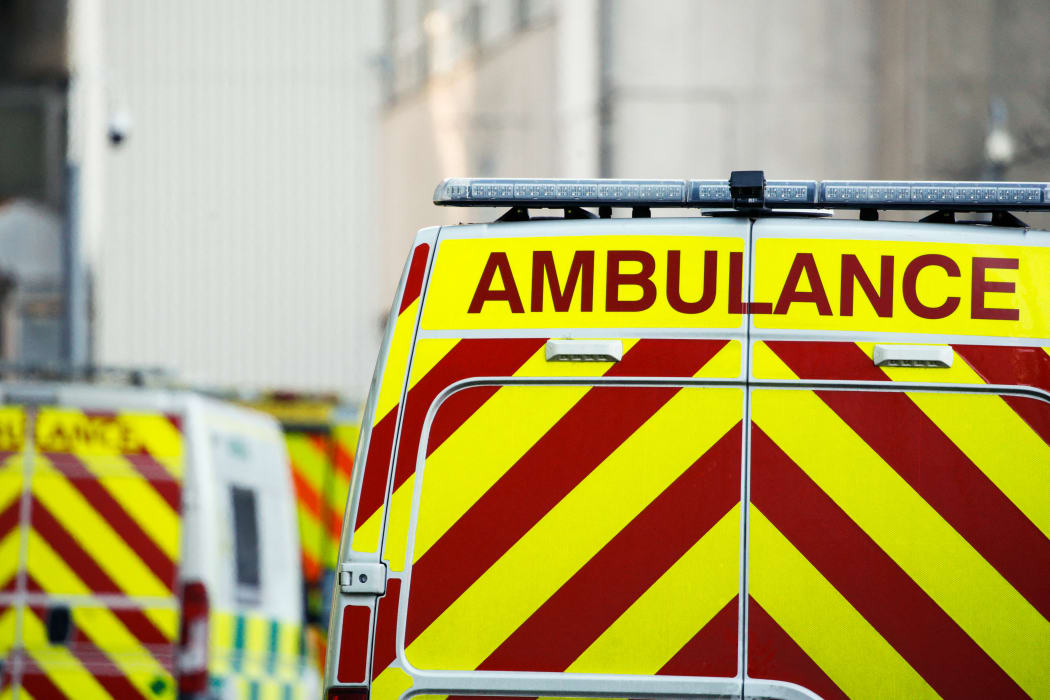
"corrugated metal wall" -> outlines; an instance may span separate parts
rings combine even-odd
[[[166,3],[114,0],[101,4],[106,101],[111,111],[126,110],[135,125],[126,143],[106,152],[103,204],[95,269],[95,358],[102,364],[158,365],[172,368],[189,381],[226,386],[335,389],[359,396],[367,389],[377,348],[379,320],[388,302],[375,293],[374,146],[375,69],[370,63],[377,34],[375,3],[325,0],[303,3],[250,0],[183,0]]]

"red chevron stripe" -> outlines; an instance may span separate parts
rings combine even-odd
[[[593,388],[481,498],[447,532],[413,567],[411,603],[407,623],[407,643],[413,640],[544,515],[676,393],[676,388],[601,388]]]
[[[429,244],[424,243],[417,246],[414,250],[399,310],[399,314],[404,312],[420,295],[425,274],[427,260],[430,248]]]
[[[17,527],[19,523],[19,513],[21,502],[21,497],[15,499],[2,511],[0,511],[0,538],[2,538]]]
[[[377,678],[396,657],[396,635],[397,617],[401,585],[401,578],[392,578],[388,581],[386,594],[379,600],[376,621],[375,640],[373,648],[372,671],[372,679]]]
[[[874,366],[872,359],[853,342],[809,341],[766,341],[769,348],[790,366],[800,378],[848,381],[874,381],[887,382],[891,380],[882,370]]]
[[[20,518],[19,518],[21,498],[17,498],[0,513],[0,539],[2,539],[18,527]],[[16,584],[16,577],[13,576],[6,581],[0,581],[0,591],[7,592],[13,590]]]
[[[734,597],[678,652],[658,671],[658,675],[731,677],[736,676],[738,665],[739,605],[738,597]]]
[[[52,455],[51,463],[66,476],[68,481],[85,499],[91,506],[130,547],[170,590],[174,589],[177,564],[162,551],[152,539],[99,482],[97,477],[93,474],[73,455]]]
[[[766,435],[753,424],[751,447],[751,500],[777,528],[940,695],[947,697],[976,696],[1001,698],[1024,697],[1023,691],[943,610]]]
[[[902,392],[817,391],[817,395],[874,450],[1044,616],[1050,618],[1050,587],[1046,583],[1045,572],[1050,571],[1050,541],[936,425],[907,395]],[[776,353],[803,379],[813,378],[807,374],[800,374],[800,356],[806,351],[798,344],[777,342]],[[857,346],[852,351],[841,347],[838,355],[867,356]],[[1050,406],[1038,402],[1038,410],[1050,421]],[[868,362],[867,376],[883,373]]]
[[[337,440],[333,440],[334,454],[334,462],[336,470],[341,473],[349,480],[352,476],[352,472],[355,459],[355,454],[352,447],[350,448],[346,447]]]
[[[748,617],[748,650],[747,665],[749,678],[785,681],[810,689],[826,700],[844,699],[848,698],[823,671],[753,598],[749,598]]]
[[[406,398],[394,483],[395,490],[414,473],[420,436],[426,413],[439,393],[454,382],[471,377],[510,376],[546,343],[544,338],[525,338],[521,339],[463,339],[413,387]],[[477,394],[479,401],[485,392]],[[469,417],[473,410],[463,418]],[[482,404],[478,403],[474,410]]]
[[[741,433],[739,422],[682,474],[573,576],[479,666],[479,670],[563,671],[585,650],[739,501],[741,465]],[[734,630],[732,645],[733,670],[724,675],[735,675],[736,637]],[[708,675],[690,672],[683,675]]]
[[[543,339],[460,340],[410,391],[405,404],[398,470],[394,488],[399,487],[413,471],[419,436],[426,412],[438,393],[454,382],[471,376],[505,376],[513,373],[543,344]],[[374,428],[370,438],[365,472],[358,504],[356,528],[362,526],[382,505],[384,500],[393,439],[399,406],[395,406]]]
[[[42,669],[30,660],[21,678],[21,685],[35,698],[46,698],[50,700],[61,700],[68,697],[54,684]]]
[[[1025,385],[1050,391],[1050,356],[1041,348],[1019,347],[976,346],[959,345],[953,348],[985,381],[992,384]],[[1046,410],[1046,403],[1035,399],[1012,396],[1002,396],[1013,409],[1045,442],[1050,443],[1050,411]]]
[[[83,550],[79,544],[50,513],[39,500],[34,497],[31,508],[31,525],[37,532],[94,593],[112,593],[122,595],[126,595],[99,566],[95,560]],[[135,621],[134,627],[126,622],[129,628],[143,643],[149,643],[148,639],[168,640],[163,634],[142,612],[135,610],[120,610],[126,612],[129,618]],[[43,592],[41,587],[33,586],[32,591]],[[27,585],[35,582],[27,581]]]
[[[309,513],[315,518],[320,518],[322,505],[320,494],[314,488],[302,475],[300,469],[294,459],[290,459],[291,473],[298,503]]]
[[[168,470],[151,456],[146,454],[137,455],[123,455],[124,459],[131,464],[142,477],[146,479],[176,513],[181,513],[181,495],[182,483],[180,479],[175,479]]]
[[[407,643],[411,643],[429,624],[518,540],[530,528],[677,392],[678,387],[598,387],[591,388],[581,400],[480,498],[413,567],[412,603],[407,620]],[[691,376],[713,356],[722,343],[705,344],[700,351],[660,359],[666,376]],[[630,376],[640,368],[656,365],[653,355],[666,352],[666,344],[639,345],[642,350],[629,353],[617,367],[619,376]]]
[[[371,431],[361,489],[358,501],[355,529],[360,528],[383,504],[399,405],[395,406]]]

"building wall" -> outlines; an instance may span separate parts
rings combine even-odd
[[[529,17],[517,17],[518,3],[501,0],[479,3],[444,0],[422,15],[423,2],[402,0],[387,7],[387,44],[383,55],[387,71],[385,103],[380,119],[379,178],[381,183],[379,216],[383,250],[381,288],[391,300],[415,232],[424,226],[492,218],[494,211],[438,209],[431,204],[434,188],[443,177],[470,175],[543,176],[558,169],[556,113],[556,49],[558,38],[551,8],[534,5]]]
[[[482,76],[503,90],[479,95],[456,95],[446,109],[457,141],[473,154],[494,138],[490,125],[474,118],[481,103],[488,114],[528,112],[512,139],[530,145],[527,158],[514,157],[509,128],[500,129],[504,144],[492,159],[424,160],[425,167],[413,167],[392,153],[426,152],[432,136],[405,114],[419,112],[422,100],[403,93],[406,82],[422,95],[440,93],[448,78],[437,71],[405,78],[405,60],[388,62],[394,90],[381,119],[381,159],[391,166],[381,177],[385,205],[379,216],[384,237],[396,238],[427,224],[492,217],[493,211],[439,210],[429,205],[431,188],[443,177],[463,175],[719,178],[736,169],[762,169],[775,178],[979,179],[989,173],[985,153],[990,101],[999,96],[1006,106],[1018,153],[1003,178],[1044,180],[1050,165],[1050,93],[1046,88],[1046,66],[1050,64],[1046,0],[807,0],[780,4],[755,0],[589,0],[553,4],[549,15],[551,42],[536,41],[534,28],[506,32],[490,49],[462,56],[455,70],[458,82],[468,84]],[[410,43],[417,53],[429,49],[425,41],[405,42],[414,18],[419,36],[425,36],[429,7],[444,7],[440,1],[398,0],[397,29],[386,36],[387,50],[395,55]],[[529,7],[529,0],[489,0],[472,3],[482,15],[505,16],[509,8]],[[536,78],[551,81],[554,99],[519,102]],[[1050,226],[1050,216],[1026,215],[1033,225]]]
[[[382,304],[376,296],[373,157],[376,84],[369,43],[376,38],[377,3],[322,0],[305,5],[259,0],[185,0],[171,4],[115,0],[100,4],[105,101],[110,114],[122,109],[134,122],[126,143],[103,152],[105,182],[95,256],[95,360],[103,364],[164,366],[190,382],[224,386],[338,390],[360,397],[367,388],[376,356]]]
[[[873,12],[869,0],[802,0],[786,4],[748,0],[730,3],[672,0],[655,4],[634,0],[609,2],[612,29],[610,90],[613,107],[611,122],[612,176],[629,177],[724,178],[734,169],[764,169],[770,178],[852,178],[872,172],[874,151],[869,116],[876,111],[873,37],[870,31]]]

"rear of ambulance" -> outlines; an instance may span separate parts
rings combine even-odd
[[[0,573],[0,698],[175,698],[180,690],[176,669],[180,626],[179,573],[184,459],[182,417],[172,408],[135,408],[92,396],[92,391],[62,385],[0,384]]]

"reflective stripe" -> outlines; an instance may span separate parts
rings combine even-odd
[[[827,674],[847,695],[872,697],[887,696],[912,698],[937,697],[933,690],[867,622],[776,529],[755,506],[751,506],[751,595]]]
[[[1044,646],[1017,643],[1025,639],[1050,639],[1050,624],[915,491],[812,392],[799,390],[755,390],[752,419],[793,460],[945,610],[1026,692],[1038,696],[1050,682],[1050,651]],[[841,469],[843,463],[851,465],[851,469]]]

